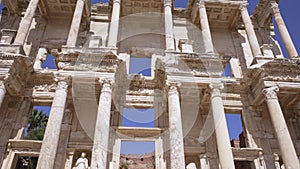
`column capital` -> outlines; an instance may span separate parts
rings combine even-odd
[[[112,80],[106,79],[100,79],[99,82],[102,86],[101,93],[108,92],[106,93],[111,93],[112,92],[111,88],[112,82]]]
[[[179,94],[178,89],[179,86],[181,85],[180,82],[172,81],[167,81],[166,84],[169,96],[172,95],[176,94],[177,96]]]
[[[272,1],[270,2],[270,6],[272,13],[273,14],[280,13],[280,10],[277,2],[276,1]]]
[[[5,86],[4,81],[0,81],[0,89],[4,89],[5,91]]]
[[[172,6],[172,0],[163,0],[164,6]]]
[[[276,86],[271,87],[267,88],[266,88],[262,90],[262,92],[265,96],[267,101],[268,100],[273,100],[277,99],[276,100],[278,99],[277,94],[277,93],[279,90],[280,89]]]
[[[243,11],[241,10],[247,10],[248,4],[249,3],[241,3],[239,6],[239,10]]]
[[[68,82],[64,81],[59,81],[57,85],[56,91],[57,90],[66,90],[68,87]]]
[[[205,2],[202,0],[198,0],[197,4],[199,8],[205,8]]]
[[[113,4],[118,3],[120,4],[121,0],[113,0]]]
[[[213,97],[217,96],[221,97],[221,92],[224,88],[224,87],[223,83],[211,83],[209,86],[211,90],[211,97]]]

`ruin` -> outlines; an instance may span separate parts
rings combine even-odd
[[[175,8],[173,0],[112,0],[107,3],[93,3],[89,0],[1,0],[5,5],[1,13],[0,66],[0,169],[11,169],[28,168],[33,164],[38,169],[85,169],[87,164],[89,169],[119,169],[126,157],[120,153],[122,141],[155,142],[155,151],[144,159],[146,168],[150,166],[157,169],[183,169],[187,168],[210,169],[278,169],[282,168],[299,169],[300,145],[300,59],[279,10],[278,0],[260,0],[251,16],[247,11],[248,2],[243,0],[188,0],[186,8]],[[154,113],[153,127],[126,126],[123,124],[125,109],[152,109]],[[240,114],[243,130],[238,140],[230,141],[225,114]],[[29,124],[34,106],[52,107],[46,124],[35,125]],[[131,67],[139,66],[143,61],[133,64],[132,58],[147,59],[151,62],[146,69],[138,72],[130,71]],[[280,47],[274,37],[273,18],[277,26],[284,45]],[[36,132],[34,136],[41,137],[37,133],[44,132],[43,139],[33,139],[30,132]],[[223,75],[226,67],[230,69],[231,74]],[[282,47],[286,49],[289,56],[283,56]],[[52,65],[43,65],[54,58]]]

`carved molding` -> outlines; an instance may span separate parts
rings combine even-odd
[[[276,86],[272,86],[274,87],[271,87],[263,89],[262,93],[265,95],[267,101],[268,100],[276,100],[274,99],[278,100],[277,93],[279,90],[280,89]]]

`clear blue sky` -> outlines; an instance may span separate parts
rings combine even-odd
[[[300,32],[299,34],[300,21],[297,19],[300,15],[299,7],[300,5],[300,0],[281,0],[279,4],[281,11],[281,13],[284,19],[298,52],[300,52]],[[127,118],[123,120],[123,126],[132,126],[153,127],[154,123],[150,121],[143,121],[141,124],[142,118],[138,119],[141,114],[144,119],[153,119],[154,115],[153,110],[138,111],[134,111],[127,109],[124,112]],[[144,142],[138,143],[126,142],[122,142],[122,148],[121,152],[125,154],[141,154],[150,152],[154,150],[154,142]],[[242,131],[242,126],[241,121],[239,115],[230,115],[226,114],[230,136],[230,138],[238,138],[238,134]],[[147,62],[141,62],[140,59],[131,59],[135,66],[130,66],[130,73],[142,73],[147,76],[151,75],[149,69],[151,60],[147,60]],[[43,63],[43,67],[54,68],[53,61],[54,57],[49,57],[46,62]],[[259,0],[249,0],[249,13],[252,13],[258,1]],[[279,42],[284,53],[286,57],[287,54],[280,37],[275,25],[276,38]],[[186,7],[186,0],[175,0],[175,7]],[[92,3],[101,2],[107,2],[107,0],[91,0]],[[42,109],[47,112],[50,112],[49,107],[47,108],[39,107],[40,111]]]

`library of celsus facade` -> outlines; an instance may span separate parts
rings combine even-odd
[[[173,0],[112,0],[106,3],[94,3],[90,0],[1,0],[5,5],[1,13],[0,65],[0,169],[26,169],[33,165],[38,169],[102,169],[136,168],[121,153],[122,142],[153,142],[155,146],[153,154],[143,161],[153,161],[146,164],[143,168],[170,169],[300,169],[300,59],[288,30],[281,15],[277,0],[260,0],[252,14],[248,14],[248,2],[243,0],[190,0],[186,2],[186,8],[176,8]],[[141,110],[150,109],[154,111],[153,127],[125,126],[125,112],[132,109]],[[32,112],[35,107],[49,107],[47,124],[44,129],[43,139],[31,139],[30,133],[43,127],[33,129]],[[239,139],[231,141],[226,114],[240,115],[242,129]],[[143,64],[145,60],[149,61],[148,69],[141,72],[132,72],[131,69]],[[275,25],[285,46],[280,46],[275,37]],[[283,55],[282,48],[287,51],[288,56]]]

